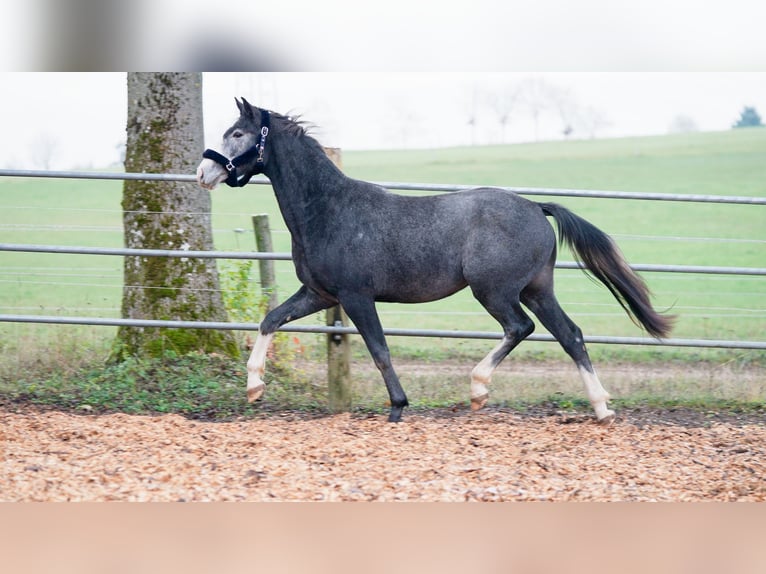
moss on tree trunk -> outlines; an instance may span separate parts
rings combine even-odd
[[[126,172],[175,173],[194,173],[204,146],[202,112],[202,79],[200,73],[129,73],[128,78],[128,106]],[[145,257],[125,257],[122,317],[138,319],[227,321],[221,297],[215,260],[209,259]],[[209,250],[213,248],[209,193],[193,183],[167,182],[125,181],[122,201],[125,243],[130,248],[189,250]],[[114,355],[116,359],[137,355],[157,357],[170,350],[181,355],[193,351],[214,352],[237,357],[240,351],[231,332],[212,330],[184,330],[124,327],[118,331]]]

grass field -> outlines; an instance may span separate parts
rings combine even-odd
[[[368,180],[594,189],[695,194],[766,196],[766,128],[656,137],[425,150],[350,152],[343,154],[345,172],[352,177]],[[763,206],[751,206],[615,200],[562,198],[557,200],[615,237],[631,263],[650,263],[766,267],[766,212]],[[121,182],[6,178],[0,181],[0,242],[122,247]],[[123,262],[117,257],[0,253],[0,313],[119,316]],[[661,274],[645,274],[659,309],[669,309],[679,317],[674,337],[766,340],[766,283],[762,277]],[[269,186],[248,186],[244,191],[221,187],[213,193],[213,221],[216,249],[245,251],[254,249],[250,214],[270,213],[276,251],[289,251],[289,239]],[[577,271],[560,270],[557,276],[557,292],[562,305],[587,334],[641,336],[640,330],[631,323],[608,292]],[[385,327],[487,330],[499,329],[466,291],[446,300],[419,306],[380,305]],[[24,357],[28,345],[72,353],[108,345],[114,329],[1,324],[0,348],[5,360]],[[413,356],[481,356],[493,345],[487,341],[439,340],[394,337],[390,342],[395,352]],[[688,351],[594,346],[591,354],[633,360],[661,357],[670,358],[763,361],[763,352]],[[298,286],[290,262],[276,263],[282,300]],[[527,357],[562,355],[557,345],[526,343],[516,352]],[[322,348],[320,336],[303,336],[304,346]],[[559,260],[571,260],[569,253],[562,253]],[[320,322],[316,316],[302,322]]]

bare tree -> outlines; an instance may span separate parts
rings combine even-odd
[[[422,121],[420,116],[417,111],[413,109],[410,103],[406,98],[395,96],[387,100],[387,105],[382,111],[382,121],[387,133],[394,137],[399,146],[407,148],[413,145],[413,136],[421,132],[420,125]]]
[[[202,79],[200,73],[129,73],[128,78],[128,112],[125,168],[127,172],[193,173],[203,150]],[[123,318],[143,319],[227,321],[220,294],[218,276],[214,260],[190,258],[126,257],[124,264],[124,283],[122,313]],[[131,248],[209,250],[213,248],[210,195],[194,183],[125,181],[122,204],[126,247]],[[239,352],[232,334],[228,331],[155,329],[124,327],[118,331],[114,355],[117,360],[132,355],[160,356],[168,350],[181,354],[193,351],[216,352],[237,356]]]
[[[534,124],[535,140],[539,141],[539,126],[540,118],[542,114],[549,111],[554,108],[554,94],[557,89],[541,77],[529,77],[524,80],[520,86],[520,102],[532,117]]]
[[[549,96],[552,107],[558,115],[561,122],[561,133],[567,140],[576,130],[577,119],[580,112],[580,106],[577,100],[569,89],[552,87]]]
[[[602,130],[610,126],[611,122],[604,113],[600,110],[591,106],[587,106],[579,110],[577,124],[587,133],[590,139],[595,139],[598,133]]]
[[[486,93],[484,97],[485,104],[493,113],[495,118],[500,125],[501,135],[501,143],[506,143],[507,127],[510,121],[512,113],[515,111],[520,100],[521,92],[517,86],[507,85],[498,89]]]
[[[476,145],[476,132],[478,121],[478,109],[479,92],[477,86],[472,86],[470,96],[465,98],[468,109],[468,118],[466,123],[469,126],[471,139],[471,146]]]
[[[34,152],[32,156],[40,169],[46,170],[50,170],[52,165],[53,160],[57,153],[59,143],[55,136],[47,132],[37,134],[32,144]]]
[[[668,131],[671,133],[690,133],[699,131],[697,124],[692,117],[684,114],[678,114],[672,121],[669,126]]]

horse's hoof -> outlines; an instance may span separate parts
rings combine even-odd
[[[265,388],[265,384],[261,384],[257,386],[247,389],[247,399],[248,403],[252,403],[259,399],[263,395]]]
[[[486,404],[488,400],[488,393],[480,396],[471,398],[471,410],[476,411],[482,409]]]
[[[388,423],[396,423],[401,422],[401,418],[403,409],[403,406],[398,408],[392,408],[388,418]]]
[[[598,424],[605,426],[608,426],[614,423],[616,416],[614,411],[609,410],[605,416],[597,420]]]

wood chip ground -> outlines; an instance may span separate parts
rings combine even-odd
[[[222,423],[189,420],[179,416],[84,415],[9,406],[0,408],[0,441],[3,459],[0,486],[1,501],[601,501],[766,501],[766,423],[754,417],[746,420],[681,417],[681,425],[647,413],[623,413],[613,426],[599,427],[589,416],[539,413],[531,415],[497,408],[471,414],[467,409],[407,413],[401,424],[387,424],[384,415],[310,415],[298,413],[268,413],[253,419]]]

